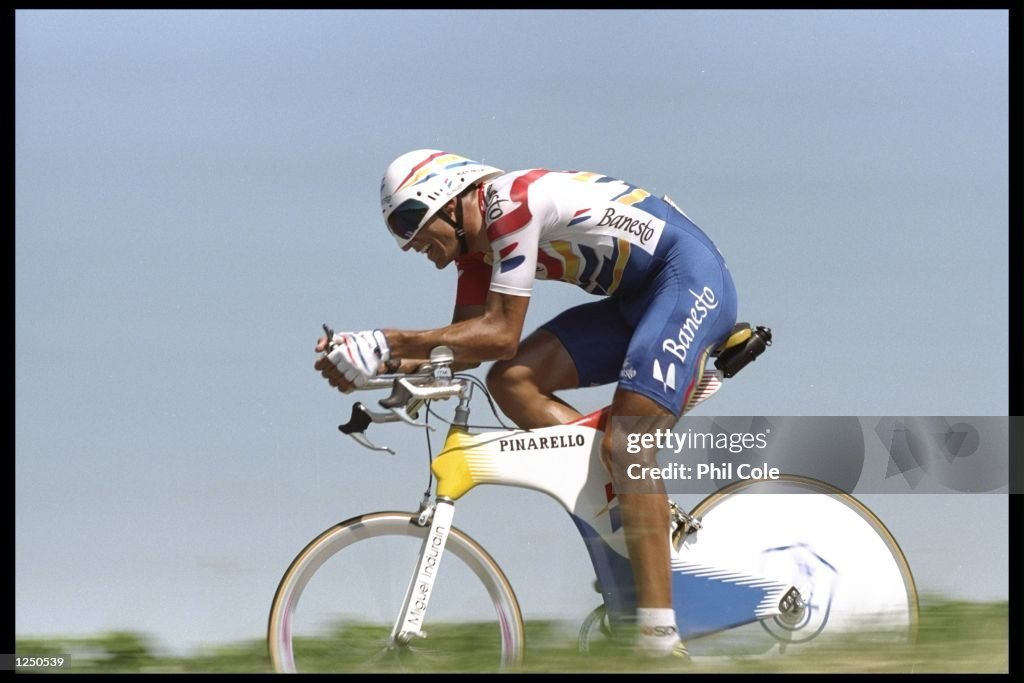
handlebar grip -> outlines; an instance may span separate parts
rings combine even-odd
[[[379,405],[387,409],[400,407],[406,405],[413,397],[411,393],[406,386],[396,379],[393,384],[392,393],[386,398],[378,400]]]
[[[339,431],[345,434],[351,434],[365,431],[372,421],[369,415],[365,411],[362,402],[358,402],[353,406],[350,419],[347,423],[338,427]]]

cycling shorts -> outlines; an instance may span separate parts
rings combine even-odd
[[[617,381],[619,387],[648,397],[676,416],[680,416],[700,378],[710,350],[728,338],[736,322],[737,300],[734,283],[721,255],[703,233],[680,228],[663,234],[664,248],[660,248],[646,287],[629,293],[619,293],[569,309],[540,327],[558,338],[571,356],[577,370],[580,387],[603,385]]]

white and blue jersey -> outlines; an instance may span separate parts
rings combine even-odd
[[[708,237],[673,204],[632,184],[591,172],[556,172],[533,168],[501,175],[484,186],[484,224],[493,252],[481,259],[461,258],[458,303],[480,302],[482,277],[473,277],[470,271],[490,263],[487,289],[508,295],[531,296],[534,279],[559,280],[574,284],[603,299],[570,309],[541,327],[557,335],[575,362],[581,387],[617,382],[623,388],[645,395],[679,416],[704,367],[706,351],[727,338],[735,323],[737,309],[735,288],[721,254]]]

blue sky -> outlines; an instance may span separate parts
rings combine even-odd
[[[436,146],[510,170],[532,167],[596,170],[671,196],[721,247],[738,285],[741,319],[772,326],[777,342],[765,360],[698,410],[705,415],[1006,415],[1008,394],[1008,17],[1005,11],[61,11],[15,12],[16,631],[24,635],[128,628],[149,632],[173,649],[261,634],[276,582],[294,554],[318,531],[357,512],[414,505],[422,487],[421,436],[396,429],[379,437],[401,453],[393,458],[356,450],[335,432],[352,402],[333,393],[313,370],[313,346],[323,321],[342,329],[435,327],[449,320],[455,273],[436,271],[421,255],[399,253],[381,223],[376,193],[387,161],[409,149]],[[1007,597],[1006,496],[884,496],[871,503],[902,542],[923,590],[974,599]],[[589,562],[568,521],[553,502],[526,491],[491,489],[461,504],[458,523],[494,551],[516,585],[527,614],[590,609]],[[540,283],[527,314],[530,329],[589,295],[561,283]],[[513,550],[526,547],[558,560],[567,571],[552,579]],[[583,411],[608,402],[610,387],[568,394]],[[525,511],[510,521],[500,512],[514,505]]]

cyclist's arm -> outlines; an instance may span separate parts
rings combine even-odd
[[[482,305],[456,305],[453,312],[452,324],[478,317],[484,314],[486,307]],[[428,360],[423,359],[402,359],[391,366],[387,368],[388,372],[413,373]],[[458,372],[475,368],[479,366],[480,362],[461,362],[457,360],[452,366],[453,371]]]
[[[491,267],[485,263],[484,254],[474,253],[459,257],[456,261],[458,275],[454,307],[451,323],[453,324],[482,316],[486,309],[486,300],[491,277]],[[392,361],[386,371],[408,373],[414,372],[426,361],[426,357],[414,357],[412,358],[403,358],[399,361]],[[457,359],[452,368],[455,372],[479,367],[479,362],[462,362]],[[396,359],[395,353],[392,349],[392,357]]]
[[[482,314],[464,319],[442,328],[423,331],[384,330],[393,357],[428,357],[431,349],[440,345],[448,346],[453,350],[457,363],[476,363],[513,357],[518,349],[530,297],[505,294],[492,291],[487,295]]]
[[[452,324],[477,318],[481,316],[485,313],[486,309],[485,305],[456,305],[453,312]],[[461,362],[458,360],[452,364],[453,371],[462,371],[479,367],[480,362]]]

